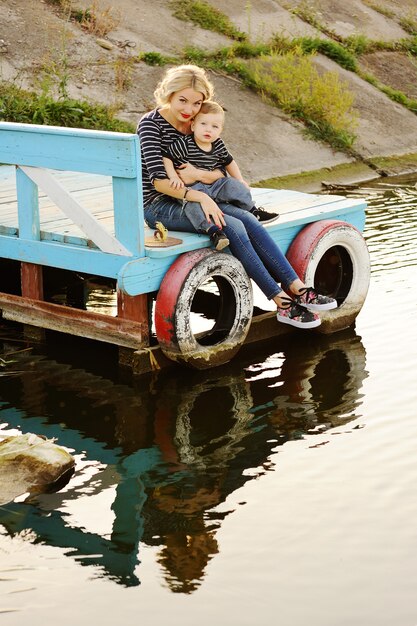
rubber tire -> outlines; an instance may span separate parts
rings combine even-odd
[[[339,308],[319,314],[323,324],[316,329],[325,334],[332,333],[347,328],[352,325],[363,305],[368,291],[370,279],[370,260],[368,248],[362,234],[351,224],[337,220],[321,220],[305,227],[296,237],[291,244],[287,254],[287,258],[301,279],[309,286],[313,286],[321,293],[335,297],[338,302]]]
[[[218,252],[205,248],[183,254],[172,264],[165,275],[158,292],[155,307],[155,326],[157,339],[163,352],[169,359],[200,369],[206,369],[228,362],[237,352],[243,343],[249,330],[253,311],[253,298],[251,282],[239,260],[229,254]],[[194,297],[198,289],[209,277],[215,280],[220,293],[220,312],[215,324],[210,333],[205,335],[206,340],[212,336],[214,343],[206,345],[199,343],[190,328],[190,314]],[[216,335],[221,328],[221,339],[217,342]]]

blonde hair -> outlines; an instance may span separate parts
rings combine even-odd
[[[222,106],[216,102],[211,100],[208,100],[204,101],[197,115],[202,114],[221,114],[224,121],[225,114],[224,110]]]
[[[182,65],[171,68],[167,71],[155,90],[154,95],[157,105],[162,106],[168,104],[173,94],[184,89],[191,88],[197,92],[202,93],[204,100],[210,100],[214,94],[214,88],[203,69],[197,66],[191,65]]]

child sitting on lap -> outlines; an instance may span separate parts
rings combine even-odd
[[[276,219],[279,214],[266,211],[262,208],[254,206],[248,183],[244,181],[239,168],[220,136],[224,125],[224,111],[218,103],[211,101],[205,101],[191,124],[192,134],[183,136],[171,144],[163,154],[164,165],[170,182],[170,186],[177,190],[185,186],[175,169],[180,169],[183,164],[190,163],[197,168],[208,170],[223,169],[228,175],[208,185],[198,182],[189,187],[204,192],[217,203],[229,203],[249,211],[261,222],[265,224]],[[216,250],[221,250],[229,244],[229,240],[219,227],[210,223],[205,217],[204,212],[194,205],[190,208],[185,200],[184,209],[186,215],[198,232],[208,233]]]

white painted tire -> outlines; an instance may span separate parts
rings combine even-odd
[[[314,286],[320,293],[335,297],[338,302],[338,308],[330,311],[320,313],[322,324],[317,330],[324,333],[332,333],[346,328],[352,325],[363,305],[368,291],[370,279],[370,258],[366,243],[362,235],[355,227],[348,223],[336,220],[322,220],[311,224],[304,228],[293,241],[287,253],[287,258],[301,279],[309,286]]]
[[[237,352],[243,343],[249,330],[253,311],[253,299],[251,282],[239,260],[231,255],[210,250],[206,248],[183,254],[174,262],[165,275],[158,292],[155,308],[155,326],[157,338],[163,352],[169,359],[189,365],[198,369],[206,369],[228,362]],[[214,279],[219,292],[220,304],[213,328],[208,332],[198,336],[194,335],[190,326],[190,317],[194,298],[200,286],[210,278]]]

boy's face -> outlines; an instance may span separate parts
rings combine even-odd
[[[198,113],[191,124],[192,131],[194,132],[194,136],[197,142],[206,143],[213,143],[220,135],[223,128],[223,115],[220,113]]]

